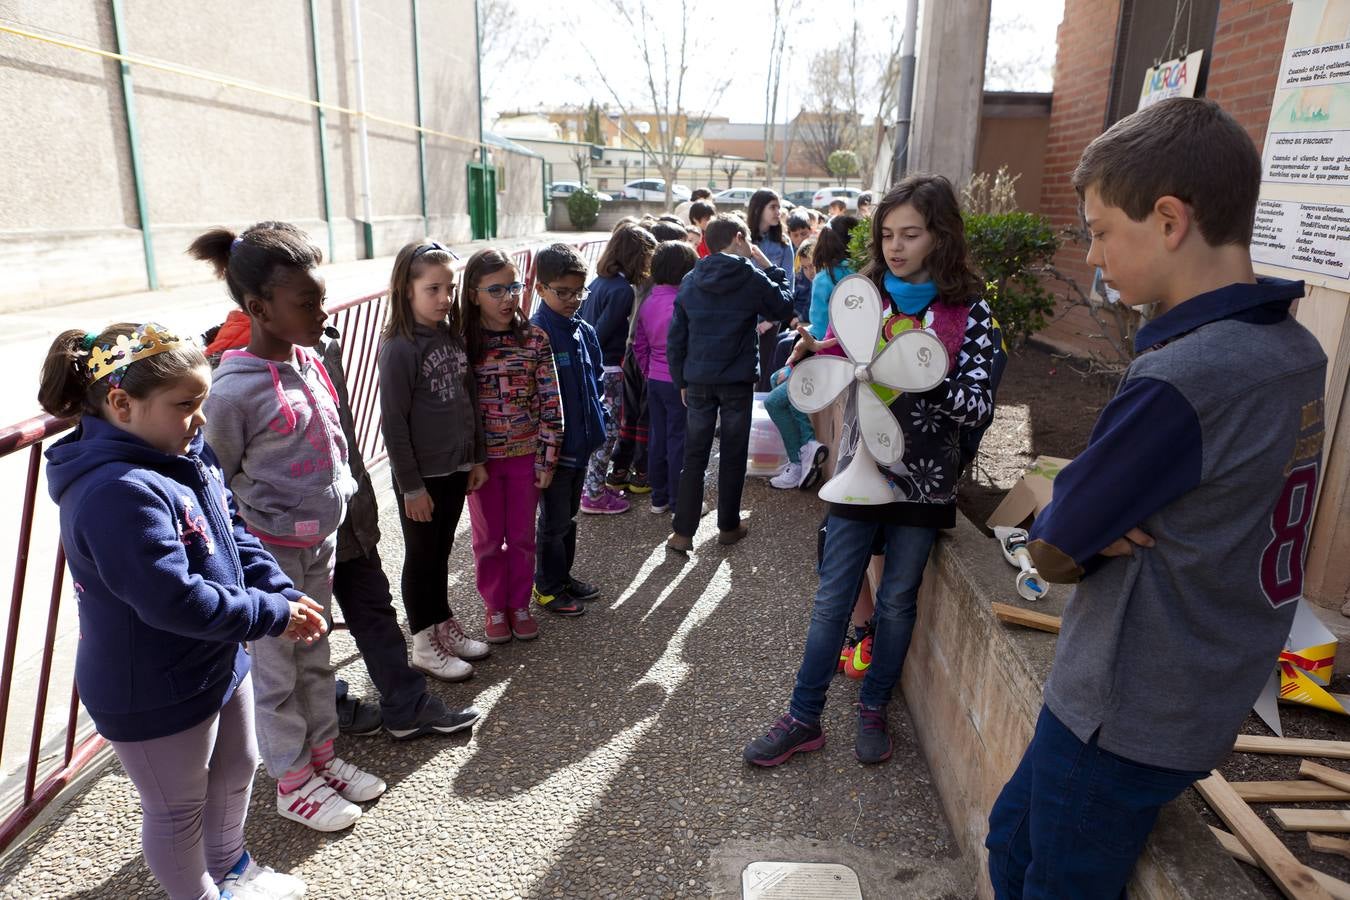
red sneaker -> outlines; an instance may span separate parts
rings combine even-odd
[[[845,673],[847,677],[854,679],[860,679],[864,677],[871,663],[873,640],[872,634],[868,634],[858,644],[851,655],[845,661]]]
[[[484,630],[486,643],[499,644],[509,642],[512,637],[512,630],[505,611],[487,611]]]
[[[534,640],[538,635],[538,625],[528,608],[512,610],[510,616],[510,629],[515,638],[519,640]]]

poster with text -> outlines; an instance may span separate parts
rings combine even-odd
[[[1294,0],[1263,152],[1262,185],[1253,234],[1252,257],[1262,273],[1302,279],[1311,284],[1350,290],[1350,0]]]

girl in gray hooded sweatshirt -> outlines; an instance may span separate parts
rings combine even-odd
[[[348,450],[339,419],[337,395],[316,351],[325,321],[323,280],[315,271],[322,255],[302,231],[287,223],[263,222],[239,234],[215,228],[196,239],[188,252],[212,265],[251,322],[247,349],[227,351],[216,371],[206,405],[205,437],[215,451],[248,531],[260,539],[295,586],[329,610],[338,530],[356,486],[347,464]],[[372,800],[386,790],[384,781],[335,756],[334,741],[338,732],[334,671],[326,638],[304,646],[268,637],[252,642],[258,744],[266,769],[277,781],[277,813],[322,832],[348,828],[362,813],[356,803]]]

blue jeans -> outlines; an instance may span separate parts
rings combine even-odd
[[[884,573],[876,593],[872,660],[863,681],[859,699],[866,705],[886,707],[898,680],[910,642],[917,611],[917,597],[926,564],[937,535],[937,529],[859,521],[832,515],[827,518],[824,547],[819,567],[820,582],[813,606],[803,659],[796,679],[789,710],[794,718],[814,726],[819,723],[829,685],[835,673],[847,629],[873,550],[874,539],[880,531],[885,540]]]
[[[765,408],[771,420],[779,431],[782,438],[789,463],[796,463],[800,461],[801,449],[807,441],[814,440],[814,431],[809,417],[791,404],[788,394],[788,385],[785,379],[770,391],[764,402]]]
[[[1095,734],[1084,744],[1043,705],[1032,739],[1015,773],[1004,788],[990,813],[988,839],[990,877],[997,900],[1015,900],[1019,898],[1124,897],[1126,884],[1162,806],[1179,796],[1191,783],[1209,773],[1168,770],[1133,762],[1099,748]]]
[[[651,503],[657,506],[670,506],[677,495],[685,453],[686,409],[673,382],[652,379],[647,383],[647,398],[650,417],[648,474],[652,490]]]

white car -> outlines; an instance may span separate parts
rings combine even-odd
[[[756,190],[748,188],[731,188],[714,194],[711,200],[719,207],[748,206],[749,200]]]
[[[624,187],[622,193],[622,198],[649,201],[665,201],[666,182],[662,179],[639,179],[627,183]],[[674,184],[672,188],[672,199],[678,202],[689,200],[691,196],[691,190],[684,185]]]
[[[582,183],[571,181],[560,181],[554,182],[550,185],[550,196],[554,199],[561,199],[566,200],[575,192],[583,187]],[[602,201],[611,201],[613,198],[609,194],[601,192],[596,192],[598,197]]]
[[[857,200],[862,191],[858,189],[843,187],[826,187],[817,190],[814,195],[811,206],[818,210],[826,210],[833,200],[843,200],[848,211],[857,211]]]

